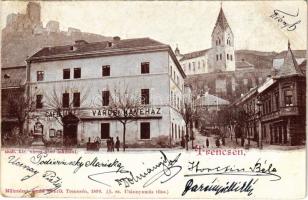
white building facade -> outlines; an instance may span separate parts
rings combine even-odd
[[[116,93],[127,93],[143,100],[137,110],[138,116],[126,124],[126,145],[154,143],[160,138],[171,143],[180,140],[185,133],[185,126],[184,121],[179,111],[183,102],[184,82],[185,75],[173,52],[169,46],[148,38],[122,40],[118,38],[111,42],[89,43],[85,41],[77,41],[75,45],[58,47],[50,47],[44,48],[27,60],[27,79],[29,87],[29,94],[35,98],[36,109],[29,122],[29,131],[35,134],[42,134],[45,141],[50,141],[56,138],[69,138],[73,144],[81,145],[98,138],[104,140],[110,137],[118,137],[122,142],[123,134],[123,126],[121,122],[112,116],[112,111],[110,107],[112,99]],[[75,126],[64,125],[60,115],[68,116],[68,109],[76,121]],[[59,109],[56,105],[61,105],[61,112]]]

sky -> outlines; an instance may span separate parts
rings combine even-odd
[[[171,1],[155,1],[145,2],[135,1],[131,2],[119,1],[48,1],[46,2],[40,2],[41,6],[41,16],[44,26],[50,20],[55,20],[60,22],[60,29],[65,31],[69,27],[79,28],[81,31],[101,34],[107,36],[119,36],[123,39],[143,37],[149,37],[164,43],[168,44],[174,49],[177,44],[182,53],[205,49],[211,47],[211,34],[217,18],[221,5],[221,1],[183,1],[179,2]],[[236,49],[245,49],[265,51],[274,51],[278,52],[287,49],[287,41],[290,40],[292,49],[306,49],[307,41],[307,6],[305,1],[223,1],[222,6],[230,26],[234,34],[235,46]],[[6,20],[6,16],[11,13],[25,13],[27,1],[2,1],[1,6],[1,29],[5,26]],[[294,14],[298,12],[298,17],[285,16],[284,20],[291,24],[301,20],[294,31],[288,31],[282,28],[280,23],[269,17],[276,8],[287,13]]]

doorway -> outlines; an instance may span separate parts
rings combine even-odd
[[[63,117],[62,121],[63,123],[63,144],[66,146],[73,146],[77,145],[77,138],[78,126],[79,118],[74,115],[71,113],[70,112],[67,116]]]

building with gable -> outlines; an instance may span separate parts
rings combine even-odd
[[[246,136],[258,141],[260,134],[263,142],[270,144],[287,145],[297,145],[304,144],[306,139],[306,133],[305,129],[306,125],[306,65],[298,65],[296,58],[288,42],[288,49],[283,59],[283,63],[279,68],[276,74],[266,80],[263,84],[246,94],[234,103],[237,107],[245,108],[244,109],[248,115],[247,123]],[[261,134],[259,129],[258,127],[261,127]],[[261,126],[257,123],[261,122]]]

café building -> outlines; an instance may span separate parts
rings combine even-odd
[[[37,52],[27,60],[27,75],[28,95],[33,97],[36,107],[28,122],[28,130],[37,135],[42,135],[44,141],[69,141],[73,145],[83,145],[89,140],[93,141],[98,138],[104,141],[107,137],[119,138],[122,143],[123,133],[123,126],[118,116],[123,112],[134,116],[126,125],[126,145],[155,143],[160,138],[171,143],[178,142],[185,133],[185,126],[184,121],[179,111],[183,102],[184,84],[185,75],[170,46],[148,38],[127,39],[123,40],[115,36],[112,41],[89,43],[83,40],[76,41],[74,45],[46,47]],[[113,106],[113,100],[116,95],[121,103],[128,96],[135,99],[141,99],[140,103],[134,108],[129,107],[123,110]]]

